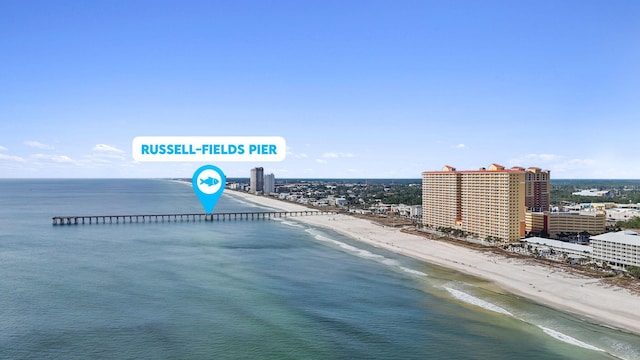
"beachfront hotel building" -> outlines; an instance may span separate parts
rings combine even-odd
[[[253,193],[259,193],[263,191],[264,185],[264,171],[262,167],[251,168],[250,179],[250,191]]]
[[[593,258],[598,261],[602,261],[614,266],[624,268],[628,266],[640,266],[640,236],[635,232],[626,230],[617,232],[601,234],[590,238],[590,243],[593,250]]]
[[[422,221],[423,225],[433,229],[444,228],[458,229],[463,231],[473,238],[484,239],[490,237],[510,242],[518,241],[525,235],[525,169],[518,167],[507,169],[500,165],[494,164],[485,169],[459,171],[450,166],[443,167],[441,171],[427,171],[422,173],[422,193],[423,209]]]

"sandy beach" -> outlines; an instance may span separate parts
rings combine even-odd
[[[312,225],[328,228],[357,240],[420,260],[439,265],[483,278],[510,292],[561,310],[584,316],[593,322],[623,329],[640,334],[640,314],[637,310],[640,297],[621,287],[605,285],[596,279],[571,273],[530,260],[514,258],[480,252],[472,249],[401,232],[399,229],[381,226],[370,221],[347,215],[321,215],[319,216],[299,216],[296,220]],[[230,190],[224,193],[264,206],[288,211],[309,209],[304,206],[265,197]]]

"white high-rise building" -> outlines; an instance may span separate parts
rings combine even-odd
[[[273,173],[264,175],[263,191],[265,195],[266,194],[267,194],[275,192],[275,177]]]

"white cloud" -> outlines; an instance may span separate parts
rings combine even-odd
[[[0,145],[0,151],[6,151],[9,149],[5,147]]]
[[[125,160],[126,158],[123,150],[117,148],[106,144],[96,144],[93,148],[93,153],[89,155],[85,155],[84,158],[86,158],[91,162],[103,163],[104,164],[110,163],[114,160]]]
[[[454,147],[460,149],[465,148],[465,144],[461,143],[459,144],[458,144]]]
[[[102,152],[110,152],[123,153],[124,151],[112,146],[105,144],[98,144],[93,147],[93,151]]]
[[[288,146],[287,147],[286,155],[289,157],[293,157],[299,159],[307,158],[309,156],[305,153],[298,153],[294,152],[292,147]]]
[[[351,158],[355,157],[355,155],[351,153],[341,153],[331,152],[327,152],[322,155],[323,158]]]
[[[94,157],[84,157],[90,159],[87,161],[88,160],[83,160],[84,163],[99,164],[110,164],[113,162],[107,159]]]
[[[526,155],[526,159],[530,161],[545,162],[553,161],[561,158],[563,157],[555,154],[548,154],[542,153],[544,154],[530,154]]]
[[[109,162],[112,160],[126,160],[126,158],[123,154],[106,152],[108,153],[95,153],[91,155],[87,156],[84,156],[87,158],[91,161],[95,161],[99,160]]]
[[[317,158],[316,157],[315,162],[321,164],[325,164],[329,163],[329,159],[350,158],[356,157],[355,156],[355,155],[351,153],[333,152],[326,152],[322,154],[321,158]]]
[[[19,162],[23,162],[26,160],[18,156],[14,156],[10,155],[0,154],[0,160],[6,160]]]
[[[58,163],[72,163],[77,165],[79,163],[78,162],[65,155],[40,154],[33,154],[31,157],[38,160],[46,160]]]
[[[35,141],[29,140],[31,141],[25,141],[24,144],[30,147],[39,149],[44,150],[51,150],[55,149],[53,146],[49,145],[36,141]]]
[[[55,162],[60,162],[65,163],[67,162],[74,163],[76,162],[69,157],[65,155],[55,155],[50,159]]]

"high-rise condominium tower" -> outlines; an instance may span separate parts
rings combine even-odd
[[[254,193],[256,193],[263,192],[264,188],[264,171],[262,167],[258,167],[251,169],[250,182],[250,191]]]
[[[267,194],[275,192],[275,177],[273,173],[264,175],[264,185],[263,190],[265,194]]]
[[[506,169],[502,166],[493,163],[489,168],[476,170],[459,171],[450,166],[446,166],[440,171],[429,171],[423,172],[422,179],[423,224],[432,228],[448,228],[462,230],[469,236],[481,239],[489,237],[497,238],[503,241],[517,241],[524,236],[525,226],[525,176],[526,170],[519,168]]]

